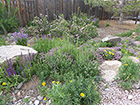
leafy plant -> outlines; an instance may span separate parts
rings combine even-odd
[[[11,8],[10,2],[11,4],[11,0],[6,0],[7,4],[7,8],[1,1],[0,4],[0,15],[1,13],[0,18],[0,33],[4,33],[6,36],[7,32],[13,32],[15,29],[16,28],[18,27],[18,23],[17,12],[17,7],[16,9],[12,7]]]
[[[40,13],[40,17],[35,17],[31,23],[30,22],[31,25],[29,27],[27,26],[23,29],[25,33],[27,33],[29,35],[36,36],[40,36],[49,34],[50,25],[48,21],[48,17],[46,14],[45,16],[41,14]]]
[[[0,104],[3,105],[7,105],[10,98],[10,97],[9,93],[8,95],[0,95]]]
[[[96,84],[92,78],[90,78],[86,79],[81,76],[76,80],[74,79],[70,80],[66,80],[68,81],[64,84],[61,84],[59,81],[55,82],[55,80],[52,84],[52,88],[51,86],[47,91],[47,95],[46,96],[51,99],[53,104],[60,105],[67,105],[65,104],[74,105],[87,105],[96,104],[100,103],[100,99],[101,100],[99,96],[99,93],[97,89]]]
[[[28,35],[23,33],[24,32],[20,32],[18,33],[16,32],[12,34],[14,38],[14,40],[18,46],[19,45],[27,46],[27,41]]]
[[[106,27],[109,27],[111,25],[108,23],[106,23]]]
[[[131,87],[133,83],[136,83],[139,79],[139,65],[133,62],[132,59],[131,59],[127,57],[124,57],[121,59],[123,63],[122,64],[122,65],[119,69],[118,79],[120,80],[120,84],[123,88],[128,90],[132,88],[133,87]]]

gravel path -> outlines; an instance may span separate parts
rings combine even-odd
[[[99,86],[100,87],[101,97],[102,98],[101,105],[140,105],[140,89],[133,89],[129,91],[125,90],[121,89],[123,88],[118,87],[118,83],[116,82],[109,83],[101,82]],[[106,87],[108,88],[105,88]]]

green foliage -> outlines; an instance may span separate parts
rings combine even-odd
[[[104,59],[108,60],[112,60],[114,57],[114,56],[116,53],[114,49],[111,50],[107,49],[108,50],[104,50]]]
[[[17,29],[18,25],[17,12],[17,8],[15,9],[12,7],[10,5],[11,0],[6,0],[8,4],[7,9],[2,3],[1,1],[0,4],[0,15],[1,13],[0,18],[0,33],[8,34],[6,33],[8,32],[13,32],[16,27]]]
[[[34,45],[33,48],[39,52],[42,52],[47,53],[48,52],[53,48],[61,47],[63,44],[69,43],[69,41],[64,39],[64,40],[60,38],[56,38],[55,40],[55,38],[49,39],[48,38],[44,39],[40,38]]]
[[[109,27],[111,25],[108,23],[106,23],[106,27]]]
[[[91,78],[86,79],[81,76],[76,80],[75,79],[71,80],[67,80],[67,82],[66,83],[62,85],[62,84],[57,82],[52,85],[52,87],[51,87],[47,90],[47,94],[46,96],[51,99],[53,104],[58,105],[68,105],[66,104],[71,105],[95,105],[99,103],[101,99],[100,99],[98,90],[97,89],[96,85],[93,79]]]
[[[7,105],[10,98],[10,95],[0,95],[0,105]]]
[[[132,35],[133,31],[132,30],[130,31],[121,33],[116,35],[117,36],[124,37],[128,37]]]
[[[99,47],[112,47],[112,44],[109,42],[103,42],[101,41],[97,44],[99,44]]]
[[[71,24],[75,23],[76,24],[82,27],[83,27],[88,24],[91,24],[97,27],[99,27],[99,20],[97,19],[93,16],[91,16],[91,17],[86,14],[80,13],[80,15],[74,14],[72,15]]]
[[[122,44],[122,49],[121,50],[122,56],[129,55],[131,56],[134,55],[135,51],[133,47],[127,45],[132,42],[129,42],[129,40],[125,40]]]
[[[30,22],[30,26],[26,26],[24,29],[24,32],[28,34],[29,35],[36,36],[37,35],[38,36],[45,35],[49,34],[50,25],[48,21],[48,16],[47,15],[45,16],[41,14],[40,13],[40,17],[35,17],[31,23]]]
[[[93,17],[90,17],[85,14],[81,14],[80,16],[74,15],[73,14],[72,19],[71,21],[67,21],[65,20],[63,15],[61,15],[55,20],[49,23],[46,15],[45,17],[41,15],[41,18],[37,17],[35,17],[32,23],[34,24],[29,27],[30,28],[26,27],[24,30],[24,32],[29,34],[30,35],[36,35],[40,36],[43,35],[47,35],[47,37],[54,38],[52,37],[58,38],[63,37],[68,38],[71,42],[81,44],[86,41],[97,36],[98,34],[97,29],[96,31],[96,26],[99,26],[99,20]]]
[[[8,43],[3,37],[4,36],[0,36],[0,46],[5,45],[9,44]]]
[[[136,83],[139,79],[139,65],[133,62],[132,59],[131,59],[127,57],[123,57],[122,60],[122,65],[119,69],[119,72],[118,77],[120,81],[120,84],[123,88],[128,90],[132,88],[133,87],[131,87],[133,83]]]

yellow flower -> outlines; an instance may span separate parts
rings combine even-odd
[[[114,51],[114,49],[111,50]]]
[[[8,41],[4,41],[7,43],[8,43]]]
[[[6,85],[6,82],[3,82],[2,84],[3,86]]]
[[[112,52],[109,52],[109,54],[112,54]]]
[[[82,42],[83,44],[83,41]]]
[[[26,45],[29,47],[30,47],[30,44]]]
[[[53,85],[55,82],[56,81],[52,81]]]
[[[59,81],[55,82],[58,84],[59,84]]]
[[[105,49],[104,52],[107,52]]]
[[[125,66],[128,66],[128,64],[125,64]]]
[[[96,44],[93,45],[96,46]]]
[[[69,82],[72,83],[72,80]]]
[[[80,96],[83,97],[86,95],[83,93],[81,93]]]
[[[107,48],[108,50],[110,49],[108,48]]]
[[[46,97],[43,99],[46,100]]]
[[[109,55],[104,55],[107,57]]]
[[[111,54],[114,55],[114,53]]]
[[[140,59],[138,57],[135,59]]]
[[[127,52],[124,53],[127,54]]]
[[[42,82],[42,86],[45,86],[47,84],[44,82]]]

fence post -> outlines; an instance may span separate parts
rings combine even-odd
[[[22,27],[22,24],[20,12],[19,2],[20,1],[16,0],[17,4],[18,12],[19,22]]]

